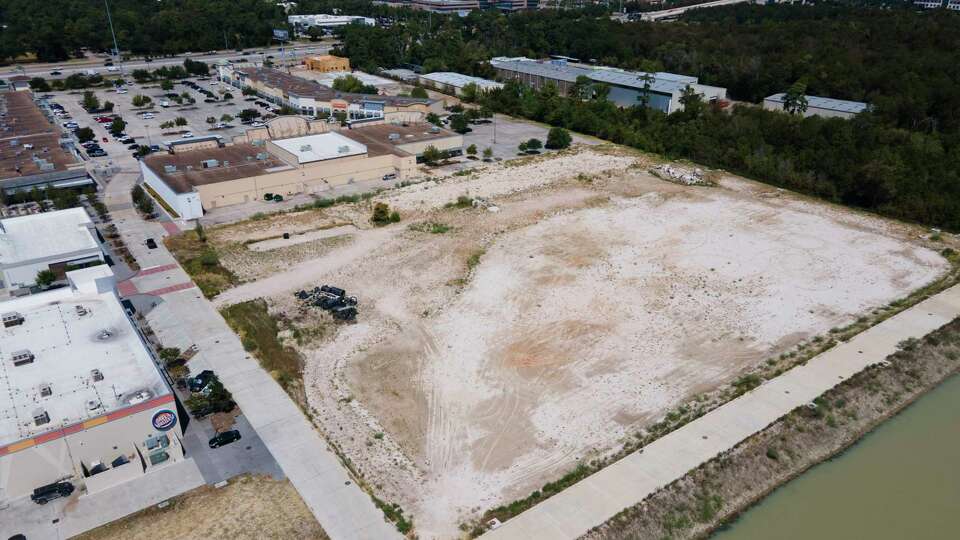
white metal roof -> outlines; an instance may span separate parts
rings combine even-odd
[[[422,78],[442,84],[449,85],[457,88],[461,88],[471,83],[476,84],[479,89],[486,90],[501,88],[503,84],[495,81],[453,72],[435,72],[420,76]]]
[[[14,217],[0,220],[0,265],[8,266],[27,261],[51,258],[72,253],[100,249],[91,229],[94,225],[84,208],[73,208],[64,210]]]
[[[298,163],[302,164],[363,154],[367,153],[367,146],[334,132],[325,133],[271,141],[279,147],[291,153],[298,159]]]
[[[112,412],[169,393],[169,389],[164,382],[150,354],[123,309],[113,289],[113,274],[106,265],[67,273],[71,286],[4,301],[2,313],[16,312],[24,317],[24,324],[7,328],[0,326],[0,445],[4,445]],[[14,366],[11,360],[12,352],[29,350],[36,357],[32,363]],[[34,415],[39,409],[49,414],[50,422],[39,426],[35,425]],[[52,395],[41,397],[41,385],[49,385]],[[104,379],[95,382],[91,374],[96,368]]]
[[[856,114],[867,110],[870,106],[866,103],[862,102],[842,100],[824,97],[807,95],[806,98],[808,107]],[[779,93],[767,97],[765,100],[783,103],[785,100],[785,93]]]

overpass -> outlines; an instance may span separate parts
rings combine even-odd
[[[680,7],[650,12],[640,13],[640,20],[647,21],[654,21],[675,19],[679,17],[686,11],[696,9],[722,6],[753,1],[751,0],[715,0],[699,4]]]

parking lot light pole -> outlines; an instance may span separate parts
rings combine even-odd
[[[104,0],[105,7],[109,25],[113,41],[114,47],[114,52],[117,61],[119,65],[121,75],[123,75],[124,71],[122,59],[117,42],[109,6],[108,0]]]

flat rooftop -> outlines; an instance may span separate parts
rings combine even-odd
[[[2,309],[4,315],[16,313],[23,317],[23,324],[0,328],[0,447],[114,412],[171,393],[150,354],[123,309],[113,289],[113,274],[106,265],[67,273],[74,285],[6,301]],[[35,357],[31,363],[15,366],[10,357],[19,351],[27,351]],[[49,416],[49,422],[37,426],[34,417],[43,411]],[[102,381],[93,375],[95,369],[102,377]]]
[[[0,220],[0,266],[8,266],[35,260],[39,260],[92,250],[99,250],[99,245],[92,231],[93,223],[86,211],[82,208],[68,209],[8,218]]]
[[[484,90],[499,88],[503,87],[502,83],[486,79],[453,72],[435,72],[420,76],[421,78],[442,84],[453,86],[460,89],[468,84],[475,84],[479,89]]]
[[[150,154],[142,162],[162,179],[169,187],[178,193],[192,193],[193,187],[238,179],[263,175],[280,170],[291,169],[288,165],[271,154],[263,147],[250,144],[236,144],[217,148],[192,150],[175,154]],[[214,167],[204,167],[204,161],[215,160],[219,163]]]
[[[72,155],[60,146],[60,130],[48,121],[46,116],[34,102],[31,91],[11,91],[0,93],[0,179],[4,179],[62,170],[77,162]],[[43,166],[44,161],[49,165]]]
[[[808,107],[855,114],[863,112],[869,108],[868,103],[853,101],[843,100],[824,97],[806,95]],[[779,93],[767,97],[766,100],[783,103],[786,97],[786,93]]]
[[[294,155],[299,164],[303,164],[365,154],[367,153],[367,147],[352,138],[348,138],[335,132],[324,133],[271,141],[278,147]]]
[[[382,124],[356,127],[340,131],[341,134],[367,146],[369,156],[392,154],[400,156],[407,156],[411,154],[399,147],[406,144],[435,140],[459,136],[451,131],[436,127],[428,123],[410,123],[408,124]],[[390,137],[395,134],[395,138]]]
[[[399,107],[420,104],[429,104],[437,100],[393,96],[361,94],[340,92],[311,80],[288,74],[277,70],[262,68],[249,68],[245,67],[234,70],[238,73],[251,80],[257,81],[267,86],[282,90],[284,93],[299,97],[307,97],[322,101],[329,101],[335,99],[341,99],[350,103],[358,103],[362,101],[383,101],[386,105]]]

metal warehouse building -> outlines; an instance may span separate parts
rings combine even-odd
[[[0,330],[0,442],[0,505],[31,494],[35,488],[58,481],[70,481],[82,495],[91,494],[159,470],[183,459],[181,417],[173,395],[138,330],[128,318],[115,292],[115,278],[106,264],[67,273],[70,286],[3,302],[3,326]]]
[[[481,78],[452,72],[434,72],[424,75],[419,75],[418,80],[422,85],[442,92],[459,96],[462,95],[463,87],[473,83],[477,88],[481,92],[503,87],[502,83]]]
[[[842,100],[816,96],[805,96],[807,103],[807,110],[802,114],[806,117],[810,116],[833,117],[848,119],[869,109],[869,104],[862,102]],[[779,93],[764,98],[763,109],[770,110],[783,111],[786,97],[786,93]]]
[[[689,86],[707,102],[726,100],[726,88],[700,84],[695,77],[662,72],[650,73],[634,72],[604,67],[595,67],[570,63],[565,60],[542,61],[522,58],[495,58],[490,63],[496,70],[500,79],[505,80],[513,79],[538,89],[552,83],[563,97],[569,95],[579,77],[585,77],[594,82],[606,84],[610,91],[607,99],[623,108],[641,104],[641,96],[646,96],[649,107],[670,113],[683,109],[680,99],[684,90]]]

